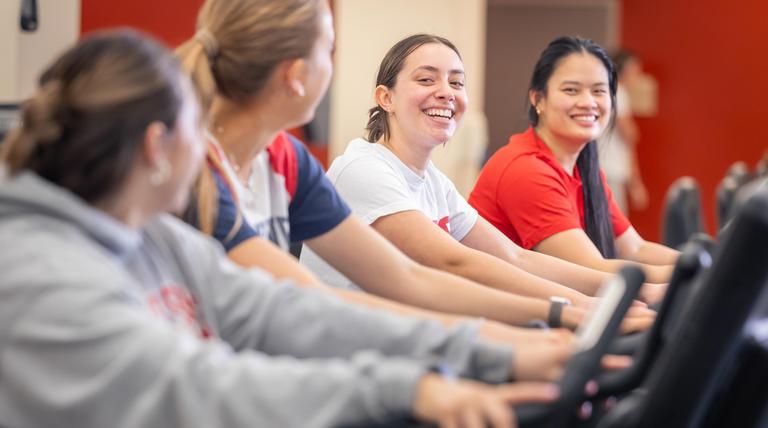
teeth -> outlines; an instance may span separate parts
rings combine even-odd
[[[436,109],[432,108],[434,109],[429,109],[425,110],[425,113],[430,116],[435,116],[448,118],[452,118],[453,114],[453,112],[449,109]]]
[[[588,121],[593,122],[597,120],[597,116],[593,115],[576,115],[572,117],[576,120],[583,121]]]

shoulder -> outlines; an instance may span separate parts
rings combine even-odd
[[[495,173],[500,181],[510,185],[522,185],[534,183],[549,182],[553,181],[558,182],[562,182],[563,178],[551,159],[536,152],[528,152],[526,153],[521,153],[516,156],[508,158],[507,162],[494,164],[496,169]]]
[[[193,227],[173,216],[168,214],[161,214],[146,226],[145,231],[145,235],[154,241],[170,243],[169,249],[175,253],[182,248],[188,248],[205,247],[211,244],[212,240]]]
[[[484,171],[491,171],[497,174],[503,173],[510,169],[522,168],[546,171],[548,162],[546,154],[537,143],[533,129],[529,128],[526,132],[512,135],[509,139],[508,143],[500,148],[491,156],[483,169]]]
[[[359,138],[350,142],[344,153],[333,161],[328,172],[328,177],[335,186],[343,185],[350,182],[376,182],[387,177],[397,177],[398,175],[396,166],[388,159],[384,155],[376,145]]]
[[[31,297],[33,293],[45,293],[47,287],[75,289],[98,289],[114,291],[120,291],[125,282],[130,280],[122,269],[115,254],[96,241],[80,228],[68,222],[41,216],[33,223],[27,219],[20,221],[7,221],[0,233],[0,246],[13,249],[13,251],[0,251],[0,269],[2,276],[0,287],[8,298],[24,296]],[[125,247],[126,252],[132,248]]]

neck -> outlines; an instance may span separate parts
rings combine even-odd
[[[109,196],[93,203],[93,206],[117,220],[132,229],[138,229],[144,226],[149,219],[158,212],[146,206],[148,201],[146,187],[140,188],[127,184],[120,189]],[[130,178],[127,183],[131,182]]]
[[[377,142],[386,147],[402,161],[407,166],[417,174],[423,177],[430,158],[433,147],[429,147],[424,145],[418,144],[417,142],[409,141],[400,134],[394,127],[391,131],[389,139],[385,140],[384,137]]]
[[[228,160],[233,166],[242,180],[246,180],[250,174],[250,166],[253,159],[272,142],[275,137],[282,129],[281,127],[270,127],[269,123],[276,123],[265,110],[258,107],[255,103],[251,105],[240,105],[216,96],[212,105],[210,113],[211,132],[216,138],[227,156]]]
[[[568,174],[573,176],[575,165],[579,155],[586,143],[579,145],[570,144],[562,141],[553,135],[548,129],[538,127],[534,129],[538,136],[542,141],[553,153],[557,160]]]

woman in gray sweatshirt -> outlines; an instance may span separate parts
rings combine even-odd
[[[64,54],[42,76],[38,92],[24,105],[22,126],[9,136],[2,149],[9,175],[0,185],[0,380],[0,427],[159,427],[315,427],[363,424],[410,416],[432,422],[487,421],[498,427],[512,425],[509,403],[552,400],[557,392],[548,384],[485,385],[510,380],[512,349],[476,340],[477,323],[464,323],[449,331],[436,323],[411,319],[347,304],[323,293],[280,282],[260,271],[245,271],[228,262],[218,245],[165,213],[183,208],[204,155],[199,110],[188,79],[180,71],[178,63],[158,44],[132,31],[92,35]],[[441,370],[476,381],[452,381],[435,373]]]

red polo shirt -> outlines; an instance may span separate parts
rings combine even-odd
[[[574,175],[570,176],[559,163],[552,152],[530,127],[524,133],[513,135],[508,144],[497,151],[484,166],[468,201],[482,216],[516,243],[526,249],[531,249],[544,239],[562,231],[578,228],[584,229],[584,213],[582,184],[577,168],[574,168]],[[609,210],[615,237],[623,234],[631,225],[614,200],[601,170],[601,176],[608,200]]]

